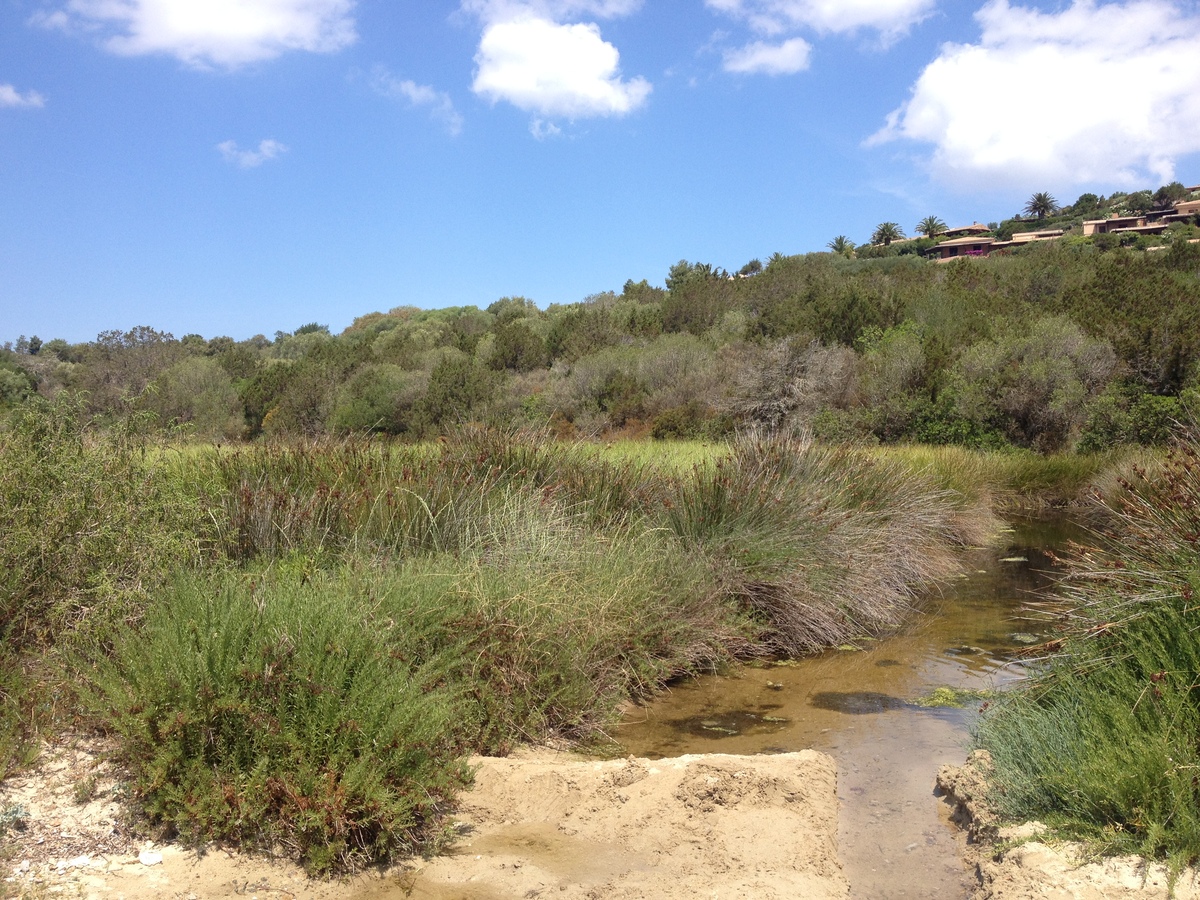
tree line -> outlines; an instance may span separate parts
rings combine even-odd
[[[1032,245],[1006,257],[935,264],[912,254],[853,259],[835,252],[755,259],[735,275],[709,263],[682,261],[669,268],[663,289],[642,281],[544,310],[524,297],[505,297],[487,305],[426,310],[406,306],[361,316],[338,335],[319,322],[246,340],[190,334],[179,338],[147,326],[105,332],[86,343],[22,338],[0,351],[0,407],[9,409],[66,391],[82,393],[89,416],[102,419],[137,411],[206,441],[364,432],[421,440],[467,422],[537,426],[564,436],[720,437],[742,426],[810,430],[824,441],[916,442],[1051,451],[1162,442],[1200,394],[1200,246],[1180,240],[1157,252],[1143,252],[1088,239]]]

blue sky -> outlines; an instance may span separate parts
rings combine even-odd
[[[1200,4],[1175,0],[1054,3],[984,0],[79,0],[0,0],[0,342],[24,334],[90,341],[100,330],[147,325],[174,333],[247,337],[320,321],[339,331],[360,314],[400,306],[486,305],[505,295],[563,304],[643,278],[660,285],[670,265],[681,258],[737,269],[751,258],[821,250],[837,234],[864,242],[879,221],[896,221],[909,232],[927,214],[955,225],[1011,216],[1034,191],[1048,190],[1066,204],[1085,191],[1105,193],[1200,178]]]

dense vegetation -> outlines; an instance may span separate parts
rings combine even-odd
[[[757,656],[803,654],[894,628],[926,588],[955,571],[955,549],[988,539],[996,506],[1016,495],[1078,495],[1113,458],[1092,452],[1124,444],[1164,445],[1200,399],[1200,247],[1178,228],[1158,253],[1075,236],[999,257],[936,265],[914,252],[933,245],[944,224],[929,216],[916,242],[895,235],[873,248],[752,261],[733,277],[709,264],[678,262],[661,290],[644,281],[546,311],[519,297],[488,306],[370,313],[337,336],[318,323],[245,341],[135,329],[81,344],[23,338],[0,354],[0,768],[21,766],[39,736],[73,723],[110,733],[148,822],[191,840],[284,848],[320,873],[438,846],[444,813],[470,777],[464,758],[552,735],[597,741],[623,701],[648,695],[672,678]],[[1190,859],[1200,852],[1195,736],[1200,727],[1193,594],[1198,589],[1196,447],[1189,445],[1121,488],[1120,538],[1082,561],[1077,583],[1086,626],[1033,686],[994,708],[980,734],[995,755],[1001,801],[1012,815],[1039,815],[1149,851]],[[996,230],[1043,227],[1145,199],[1124,195],[1059,211],[1051,199]],[[572,440],[595,435],[710,439],[629,452]]]
[[[995,768],[992,798],[1001,813],[1015,820],[1039,819],[1066,834],[1099,842],[1109,850],[1170,858],[1177,867],[1200,860],[1200,660],[1200,443],[1194,436],[1175,447],[1162,463],[1134,469],[1110,498],[1111,530],[1077,553],[1069,586],[1077,605],[1077,620],[1061,652],[1049,657],[1036,677],[989,709],[979,725],[978,741],[991,752]]]
[[[1200,386],[1200,246],[1179,237],[1157,253],[1110,246],[1103,235],[1030,245],[1007,256],[937,265],[903,249],[917,242],[863,249],[864,259],[829,253],[775,257],[734,277],[708,264],[682,262],[670,268],[664,289],[630,281],[621,290],[542,310],[523,298],[503,298],[488,306],[425,310],[404,307],[362,316],[338,336],[318,324],[243,341],[188,335],[179,340],[147,327],[108,332],[85,344],[23,339],[0,355],[0,406],[70,390],[84,393],[89,417],[114,416],[126,401],[206,440],[378,433],[413,441],[470,422],[550,428],[561,436],[619,433],[665,438],[719,436],[741,426],[808,425],[821,441],[946,443],[985,448],[1025,447],[1043,451],[1102,448],[1124,443],[1161,444]]]
[[[136,412],[117,423],[88,420],[78,399],[66,393],[24,404],[0,429],[0,521],[10,523],[0,544],[4,764],[17,765],[30,737],[74,720],[115,735],[132,791],[153,824],[192,840],[287,848],[315,871],[343,869],[438,845],[441,816],[470,777],[462,762],[470,751],[505,752],[515,743],[556,734],[580,741],[598,738],[624,699],[648,695],[671,678],[749,657],[798,653],[879,633],[902,621],[924,589],[954,570],[956,547],[986,539],[994,523],[985,495],[948,489],[954,473],[926,474],[905,462],[753,433],[680,466],[509,431],[464,428],[441,443],[406,445],[359,439],[176,448],[158,442]]]

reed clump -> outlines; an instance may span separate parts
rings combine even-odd
[[[1177,869],[1200,858],[1200,603],[1200,444],[1192,433],[1156,464],[1135,467],[1105,502],[1109,534],[1078,550],[1067,585],[1079,611],[1062,652],[1048,659],[1026,685],[992,706],[980,722],[976,740],[993,754],[995,769],[991,800],[1002,814],[1015,820],[1038,818],[1068,835],[1092,840],[1112,850],[1168,858]]]
[[[971,507],[962,497],[899,465],[848,450],[820,447],[807,440],[751,433],[735,441],[731,455],[676,482],[675,494],[664,503],[664,521],[690,551],[708,558],[726,593],[739,605],[752,612],[761,625],[760,646],[773,654],[799,655],[893,628],[911,614],[921,593],[956,570],[955,548],[981,540],[996,524],[986,507]]]

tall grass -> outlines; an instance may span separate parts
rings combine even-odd
[[[956,492],[973,502],[988,504],[998,512],[1055,506],[1089,507],[1093,492],[1111,485],[1114,476],[1132,465],[1145,464],[1157,457],[1157,453],[1143,448],[1125,447],[1105,452],[1086,454],[1038,454],[1030,451],[986,452],[951,446],[897,445],[867,450],[872,457],[895,461],[924,474],[945,488]]]
[[[1194,435],[1183,440],[1159,465],[1136,469],[1107,502],[1114,535],[1078,552],[1069,583],[1080,617],[1063,653],[1049,660],[1029,684],[990,709],[979,725],[977,741],[991,752],[995,766],[993,800],[1003,814],[1015,819],[1040,818],[1070,834],[1097,840],[1115,849],[1168,858],[1177,866],[1200,859],[1200,543],[1200,447]]]
[[[537,435],[477,429],[460,432],[435,448],[397,446],[362,440],[253,445],[213,455],[188,474],[198,482],[197,491],[213,498],[210,514],[217,551],[233,560],[274,559],[295,552],[336,557],[345,553],[400,554],[459,551],[473,546],[480,525],[514,488],[538,493],[545,502],[565,500],[585,512],[595,526],[616,526],[636,515],[647,503],[651,489],[637,464],[605,461],[578,445],[559,446]]]
[[[46,643],[99,611],[110,618],[134,614],[172,569],[198,560],[201,511],[195,497],[146,453],[149,442],[132,418],[117,423],[103,435],[85,423],[83,398],[64,394],[51,401],[36,400],[21,407],[0,426],[0,637],[10,650]]]
[[[179,454],[66,426],[41,496],[96,513],[42,534],[28,504],[21,560],[48,573],[24,607],[30,624],[58,615],[45,640],[102,610],[106,628],[75,641],[64,681],[79,682],[97,724],[118,734],[139,795],[151,817],[193,839],[284,846],[317,871],[350,868],[438,840],[438,818],[464,780],[461,758],[469,751],[505,753],[516,743],[555,734],[582,741],[602,734],[624,700],[650,695],[671,679],[753,656],[803,653],[896,626],[915,607],[922,591],[954,570],[956,548],[984,540],[995,523],[985,503],[894,460],[760,435],[671,458],[558,443],[522,432],[467,429],[435,445],[409,447],[362,440],[257,445]],[[40,444],[27,436],[7,482],[12,509],[21,471],[32,471]],[[121,590],[93,590],[94,577]]]
[[[954,547],[983,540],[996,523],[986,508],[975,506],[901,466],[848,451],[818,447],[807,441],[749,434],[735,442],[731,456],[678,481],[675,499],[667,502],[663,518],[688,549],[709,558],[731,596],[758,615],[764,624],[763,645],[772,652],[790,655],[808,653],[859,636],[874,635],[900,624],[911,612],[920,593],[955,570]]]

